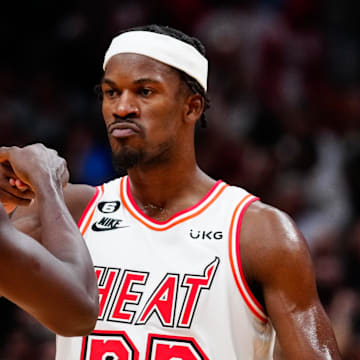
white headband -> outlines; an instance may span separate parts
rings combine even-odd
[[[198,81],[206,91],[207,85],[208,61],[204,56],[191,45],[170,36],[147,31],[131,31],[120,34],[113,39],[105,55],[103,66],[104,71],[110,58],[115,55],[122,53],[134,53],[147,56],[178,69],[184,72]]]

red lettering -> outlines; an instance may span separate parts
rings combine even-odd
[[[148,346],[147,351],[146,360],[209,360],[198,344],[193,338],[187,337],[181,337],[161,335],[150,334],[148,340]]]
[[[107,272],[104,268],[100,268],[95,268],[95,272],[98,280],[99,296],[99,319],[103,319],[108,304],[111,296],[111,291],[116,281],[118,275],[121,269],[107,269]]]
[[[137,292],[132,290],[133,284],[139,284],[144,285],[146,282],[148,274],[140,272],[135,272],[126,270],[124,273],[120,288],[115,300],[116,306],[108,318],[112,320],[130,323],[132,322],[135,315],[135,311],[126,310],[126,304],[139,304],[143,292]]]
[[[178,323],[178,327],[190,327],[192,320],[200,294],[202,289],[210,289],[212,281],[214,277],[217,267],[219,263],[219,258],[216,257],[214,261],[205,268],[203,276],[191,275],[185,275],[183,281],[182,286],[188,288],[184,301]]]
[[[105,331],[96,331],[86,338],[84,338],[83,344],[82,355],[81,359],[86,360],[139,360],[139,353],[134,345],[125,332],[118,332],[108,333]]]
[[[136,324],[145,324],[154,312],[158,316],[163,326],[174,326],[174,318],[176,305],[176,301],[178,286],[178,275],[174,274],[167,274],[151,296],[148,301],[138,319]]]
[[[155,359],[158,360],[170,360],[175,358],[178,359],[187,360],[198,359],[193,353],[191,348],[177,345],[159,344],[156,348],[155,355]]]

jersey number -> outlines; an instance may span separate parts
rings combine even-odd
[[[116,332],[96,331],[90,335],[83,339],[81,360],[139,360],[139,352],[125,332],[121,331]],[[195,339],[187,337],[174,337],[153,334],[149,334],[148,338],[146,354],[146,360],[209,360],[195,340]]]

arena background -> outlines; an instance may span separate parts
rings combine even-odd
[[[3,5],[0,14],[1,43],[0,72],[0,145],[23,145],[39,141],[58,150],[68,161],[72,182],[98,184],[115,176],[112,170],[105,130],[93,88],[101,76],[103,55],[113,35],[126,27],[154,23],[173,26],[200,38],[206,46],[210,65],[209,92],[212,104],[207,116],[208,129],[199,129],[196,138],[199,163],[212,176],[243,187],[291,215],[305,235],[314,259],[320,297],[331,319],[345,360],[360,359],[360,318],[359,283],[360,255],[360,50],[359,31],[360,2],[331,0],[262,0],[224,1],[186,0],[121,1],[107,0],[103,2],[34,0],[27,2]],[[54,336],[26,314],[6,300],[1,299],[0,360],[49,360],[54,358]]]

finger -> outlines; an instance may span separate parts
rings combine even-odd
[[[1,173],[5,176],[9,178],[13,178],[17,179],[18,178],[15,173],[11,165],[8,161],[4,161],[6,162],[0,162]]]
[[[11,178],[8,179],[8,181],[11,186],[16,188],[22,192],[23,192],[30,189],[29,186],[24,183],[19,179],[11,177]]]
[[[34,192],[32,190],[28,189],[21,190],[17,189],[17,193],[16,191],[15,196],[25,199],[31,200],[35,198],[36,196]]]
[[[30,188],[20,180],[18,179],[13,178],[9,178],[9,183],[12,187],[16,187],[17,188],[21,191],[24,191]]]
[[[17,189],[16,182],[18,178],[14,173],[9,163],[5,162],[6,163],[0,163],[0,189],[9,194],[20,198],[29,200],[35,197],[34,193],[28,188],[24,189],[26,188]],[[3,201],[1,196],[0,201]]]
[[[57,170],[57,173],[60,179],[62,186],[64,187],[68,184],[70,177],[68,169],[66,160],[62,159],[62,163],[61,164]]]
[[[0,163],[2,177],[6,180],[8,180],[9,184],[13,187],[17,187],[22,192],[29,189],[29,186],[19,179],[17,175],[14,173],[13,168],[12,168],[10,163],[6,162],[2,163]]]
[[[0,192],[1,202],[4,204],[5,208],[7,203],[11,203],[12,205],[21,206],[27,206],[31,204],[32,199],[27,199],[15,196],[1,189],[0,188]]]
[[[11,186],[16,187],[21,191],[28,190],[26,189],[31,189],[31,185],[28,183],[24,182],[22,175],[19,175],[14,169],[9,162],[3,162],[5,163],[0,163],[0,168],[1,168],[0,172],[0,177],[1,177],[7,180]]]
[[[15,186],[10,184],[10,180],[9,178],[8,184],[5,184],[1,185],[0,189],[14,196],[25,199],[30,199],[28,200],[35,198],[35,193],[30,189],[28,188],[18,189],[15,184]]]
[[[15,182],[15,186],[22,192],[23,192],[30,189],[29,188],[29,187],[19,179],[16,179]]]
[[[35,199],[36,195],[32,190],[23,190],[25,191],[20,191],[21,195],[21,198],[29,200],[31,200]]]

